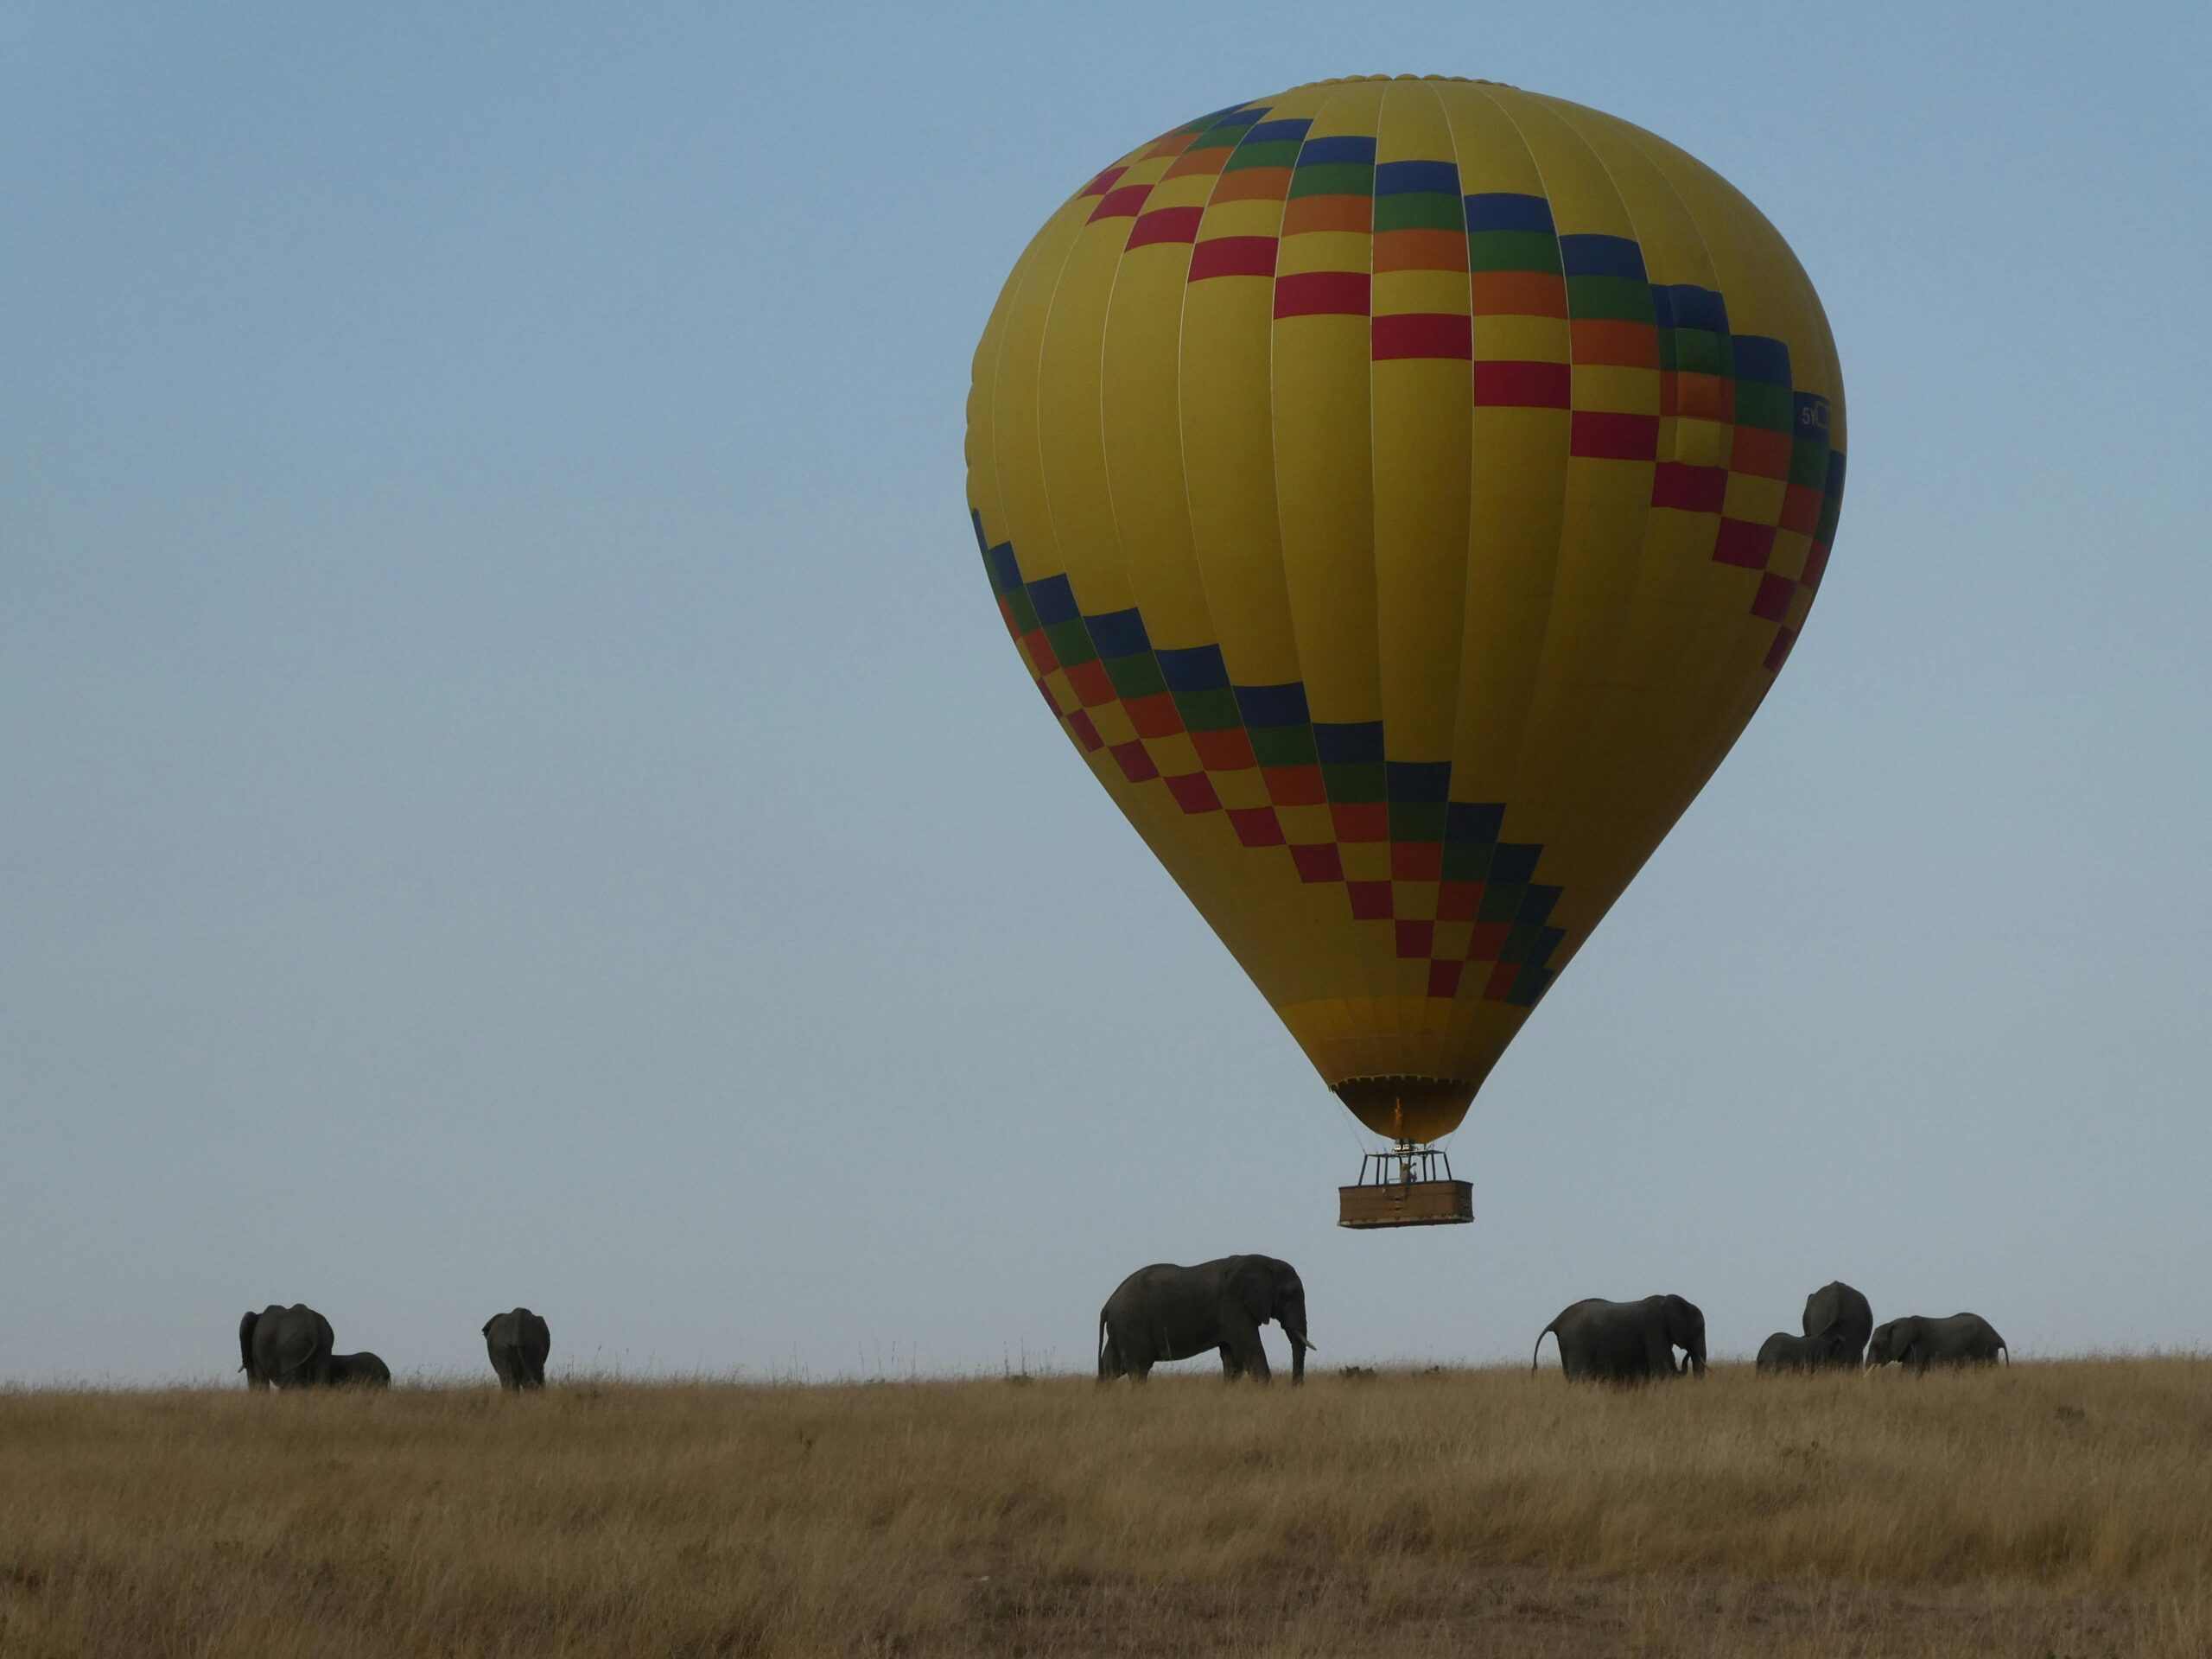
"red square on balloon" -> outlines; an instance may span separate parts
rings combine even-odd
[[[1065,670],[1066,678],[1084,708],[1098,707],[1116,699],[1116,694],[1103,664],[1094,658],[1090,661],[1069,666]]]
[[[1393,880],[1403,881],[1436,880],[1440,878],[1443,853],[1443,842],[1400,842],[1391,845],[1391,867]]]
[[[1210,780],[1203,772],[1166,778],[1166,781],[1172,794],[1186,814],[1195,814],[1217,810],[1220,804]]]
[[[1437,911],[1438,920],[1473,922],[1478,916],[1484,887],[1481,882],[1460,880],[1446,880],[1440,887]]]
[[[1112,747],[1109,751],[1118,764],[1128,780],[1133,783],[1145,782],[1159,776],[1158,769],[1141,741],[1134,741]]]
[[[1242,844],[1248,847],[1277,846],[1285,844],[1286,836],[1272,808],[1262,807],[1249,809],[1230,809],[1227,815]]]
[[[1337,803],[1332,804],[1331,813],[1338,841],[1348,843],[1382,842],[1389,838],[1389,808],[1386,803],[1361,804]]]
[[[1746,569],[1764,569],[1770,557],[1776,532],[1772,526],[1764,526],[1743,520],[1723,517],[1718,524],[1713,557],[1716,562]]]
[[[1354,919],[1369,920],[1389,919],[1391,915],[1391,883],[1385,881],[1352,881],[1346,884]]]
[[[1494,962],[1500,957],[1505,947],[1509,929],[1507,925],[1497,923],[1478,923],[1471,929],[1465,958],[1471,962]]]
[[[1162,691],[1146,696],[1126,701],[1124,706],[1135,731],[1141,737],[1156,738],[1173,735],[1185,729],[1172,692]]]
[[[1248,735],[1241,727],[1222,730],[1191,733],[1192,741],[1201,761],[1208,771],[1233,771],[1250,767],[1256,764]]]

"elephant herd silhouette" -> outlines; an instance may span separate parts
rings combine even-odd
[[[333,1328],[326,1317],[302,1303],[286,1307],[276,1305],[243,1315],[238,1329],[241,1369],[251,1389],[338,1387],[381,1388],[391,1384],[391,1374],[386,1363],[373,1352],[335,1354]],[[547,1321],[524,1306],[492,1316],[481,1328],[490,1361],[503,1389],[515,1392],[543,1387],[550,1340]]]
[[[1155,1364],[1217,1351],[1225,1378],[1271,1379],[1260,1329],[1273,1320],[1291,1342],[1294,1383],[1302,1382],[1310,1339],[1303,1283],[1291,1263],[1260,1255],[1238,1255],[1190,1267],[1160,1262],[1130,1274],[1099,1312],[1097,1375],[1102,1382],[1125,1376],[1141,1382]],[[1902,1365],[1913,1370],[2010,1361],[2009,1348],[1987,1320],[1976,1313],[1898,1318],[1877,1326],[1866,1295],[1838,1280],[1807,1297],[1798,1334],[1774,1332],[1758,1351],[1757,1370],[1766,1373]],[[1624,1303],[1589,1298],[1565,1308],[1539,1333],[1530,1366],[1536,1370],[1544,1337],[1554,1338],[1567,1379],[1630,1382],[1707,1370],[1706,1328],[1702,1310],[1680,1295],[1663,1294]],[[246,1313],[238,1329],[241,1366],[251,1388],[385,1387],[392,1374],[375,1353],[336,1354],[330,1321],[302,1303]],[[524,1306],[488,1319],[482,1329],[490,1363],[503,1389],[516,1392],[543,1386],[550,1340],[547,1321]]]
[[[1869,1301],[1861,1291],[1834,1280],[1806,1298],[1798,1335],[1776,1331],[1760,1345],[1756,1362],[1758,1371],[1770,1373],[1883,1366],[1894,1362],[1913,1370],[1996,1363],[2000,1352],[2009,1364],[2009,1348],[1987,1319],[1970,1312],[1944,1317],[1908,1316],[1875,1325]],[[1537,1335],[1530,1368],[1535,1371],[1545,1335],[1555,1338],[1564,1374],[1571,1380],[1633,1382],[1706,1369],[1705,1319],[1700,1309],[1679,1295],[1668,1294],[1624,1303],[1590,1298],[1567,1307]]]
[[[1292,1265],[1275,1258],[1248,1254],[1190,1267],[1155,1263],[1128,1276],[1109,1297],[1099,1313],[1098,1377],[1143,1380],[1155,1363],[1218,1351],[1225,1377],[1270,1378],[1259,1329],[1273,1319],[1293,1347],[1293,1382],[1301,1381],[1310,1342],[1303,1285]],[[1899,1363],[1911,1370],[2009,1361],[2009,1349],[1986,1319],[1968,1312],[1942,1318],[1909,1316],[1876,1325],[1866,1295],[1838,1280],[1807,1297],[1799,1334],[1773,1332],[1758,1350],[1757,1370],[1770,1373]],[[1536,1354],[1546,1336],[1554,1337],[1567,1379],[1630,1382],[1707,1370],[1705,1318],[1700,1309],[1680,1295],[1666,1294],[1623,1303],[1589,1298],[1564,1309],[1538,1334]]]

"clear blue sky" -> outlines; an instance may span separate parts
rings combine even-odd
[[[1090,1364],[1097,1305],[1133,1266],[1263,1249],[1305,1270],[1322,1360],[1515,1357],[1566,1301],[1676,1288],[1706,1306],[1716,1348],[1745,1352],[1839,1274],[1891,1313],[1979,1308],[2023,1351],[2212,1344],[2212,679],[2206,529],[2212,32],[2202,8],[1629,7],[1203,5],[1072,9],[10,7],[0,27],[0,1379],[218,1377],[245,1307],[305,1298],[402,1371],[480,1368],[482,1319],[520,1301],[550,1315],[556,1363],[842,1372]],[[991,607],[963,509],[961,434],[970,350],[1007,269],[1057,202],[1118,153],[1193,114],[1322,75],[1405,70],[1491,77],[1606,108],[1681,143],[1740,186],[1789,236],[1826,299],[1850,391],[1851,488],[1822,600],[1777,689],[1719,775],[1533,1019],[1452,1146],[1478,1224],[1385,1237],[1332,1225],[1361,1136],[1039,709]]]

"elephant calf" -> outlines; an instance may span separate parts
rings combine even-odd
[[[1701,1377],[1707,1370],[1706,1328],[1701,1311],[1680,1295],[1666,1294],[1624,1303],[1588,1298],[1565,1309],[1540,1333],[1531,1358],[1533,1373],[1544,1335],[1555,1336],[1567,1379],[1634,1382],[1675,1375],[1681,1369],[1693,1369]],[[1678,1348],[1687,1356],[1679,1369],[1673,1353]]]
[[[1127,1375],[1141,1382],[1157,1362],[1179,1360],[1217,1349],[1226,1378],[1249,1376],[1264,1383],[1271,1376],[1259,1328],[1272,1318],[1280,1325],[1292,1345],[1294,1384],[1302,1382],[1305,1356],[1310,1347],[1302,1281],[1290,1263],[1262,1255],[1244,1254],[1189,1267],[1161,1263],[1140,1269],[1123,1281],[1101,1310],[1097,1375],[1102,1382]]]
[[[2009,1365],[2009,1348],[1991,1324],[1977,1313],[1961,1313],[1945,1318],[1913,1316],[1888,1322],[1874,1329],[1867,1352],[1867,1365],[1872,1369],[1895,1362],[1922,1373],[1934,1364],[1950,1367],[1996,1363],[2000,1352]]]
[[[542,1388],[545,1382],[544,1368],[550,1351],[550,1328],[545,1320],[524,1306],[488,1319],[482,1329],[490,1360],[503,1389],[515,1392]]]
[[[385,1388],[391,1382],[391,1374],[386,1363],[375,1352],[365,1351],[349,1355],[332,1355],[328,1362],[327,1382],[335,1387]]]
[[[1842,1332],[1831,1326],[1818,1335],[1800,1336],[1781,1332],[1773,1332],[1763,1344],[1757,1357],[1757,1370],[1765,1373],[1815,1370],[1836,1365],[1846,1349],[1846,1337]]]

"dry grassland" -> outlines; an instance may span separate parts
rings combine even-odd
[[[1163,1374],[1144,1390],[1071,1379],[808,1387],[570,1385],[520,1400],[469,1388],[359,1395],[0,1393],[0,1655],[235,1658],[391,1655],[1281,1654],[2202,1656],[2212,1652],[2212,1362],[2152,1359],[2024,1364],[2008,1373],[1769,1379],[1720,1366],[1706,1380],[1617,1393],[1510,1371],[1314,1377],[1301,1392]]]

